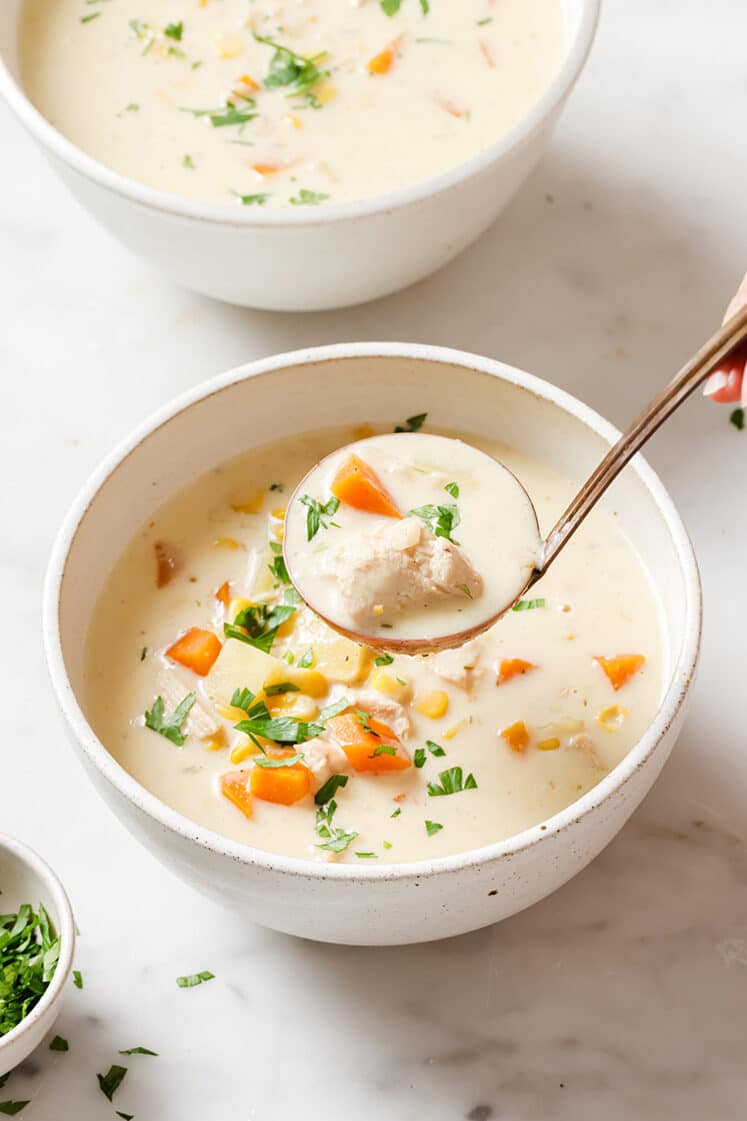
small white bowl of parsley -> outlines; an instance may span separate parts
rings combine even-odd
[[[24,1060],[39,1044],[50,1031],[59,1013],[65,988],[72,969],[75,943],[75,926],[70,903],[59,879],[50,867],[32,848],[4,834],[0,834],[0,1078]]]

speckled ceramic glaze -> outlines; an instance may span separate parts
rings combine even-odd
[[[148,187],[99,164],[62,136],[31,104],[18,81],[17,20],[20,0],[5,0],[0,7],[0,92],[42,147],[68,187],[93,217],[119,240],[189,288],[232,303],[275,310],[313,310],[351,305],[388,294],[419,280],[452,259],[491,224],[530,173],[544,151],[562,109],[584,65],[595,33],[600,0],[564,0],[569,43],[563,66],[540,99],[512,129],[478,155],[455,168],[414,185],[357,203],[267,211],[198,203]],[[289,267],[296,260],[314,261],[313,270]]]
[[[36,908],[41,902],[48,912],[61,941],[60,954],[54,976],[38,1003],[19,1025],[4,1036],[0,1036],[0,1077],[19,1065],[37,1047],[52,1028],[59,1014],[73,963],[75,944],[75,926],[69,901],[57,876],[35,851],[15,839],[0,833],[0,877],[1,907],[4,913],[14,913],[22,903],[29,903]]]
[[[574,398],[527,374],[485,358],[427,346],[367,343],[342,345],[261,360],[210,381],[154,415],[103,463],[74,502],[53,549],[46,582],[44,635],[53,684],[74,744],[98,791],[143,845],[187,882],[250,919],[282,931],[320,940],[356,944],[388,944],[431,940],[468,931],[507,917],[555,890],[592,860],[624,824],[654,782],[672,749],[684,711],[698,655],[701,613],[698,572],[687,535],[667,493],[651,469],[638,457],[607,496],[649,569],[659,595],[671,655],[662,703],[649,729],[624,760],[591,791],[550,820],[509,839],[472,852],[396,866],[325,865],[277,856],[229,841],[187,820],[142,788],[114,761],[87,723],[82,693],[84,645],[91,609],[121,549],[162,502],[205,471],[252,446],[321,425],[392,421],[392,400],[403,417],[428,409],[431,423],[505,441],[580,480],[592,469],[617,434],[609,424]],[[262,417],[262,424],[246,425],[245,417]]]

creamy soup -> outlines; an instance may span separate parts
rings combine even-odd
[[[361,199],[421,180],[467,160],[497,140],[527,112],[556,75],[567,46],[561,0],[291,0],[284,2],[235,0],[27,0],[22,9],[20,44],[21,77],[34,104],[64,135],[100,162],[157,188],[192,198],[248,206],[298,206]]]
[[[423,433],[391,433],[359,441],[328,456],[302,482],[290,499],[284,541],[284,556],[295,587],[314,610],[347,633],[396,650],[398,641],[419,643],[467,633],[495,618],[518,598],[537,563],[540,548],[539,531],[531,501],[515,477],[500,462],[462,441]]]
[[[321,861],[343,861],[362,866],[440,856],[482,846],[537,824],[573,802],[619,763],[649,724],[660,700],[668,663],[659,608],[644,566],[611,513],[596,509],[534,591],[492,629],[461,648],[428,656],[380,655],[333,632],[304,606],[288,581],[281,551],[287,499],[316,461],[364,433],[339,430],[302,435],[254,451],[202,477],[164,506],[127,547],[97,603],[87,642],[86,709],[98,736],[127,771],[158,798],[197,823],[260,849]],[[544,529],[553,522],[576,488],[553,470],[504,446],[469,439],[514,471],[532,497]]]

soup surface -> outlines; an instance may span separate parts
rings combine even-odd
[[[158,798],[201,825],[258,848],[304,858],[369,865],[439,856],[479,847],[535,825],[576,800],[619,762],[646,729],[660,701],[667,660],[658,606],[645,569],[611,513],[595,510],[529,598],[486,633],[460,649],[428,656],[380,655],[339,636],[303,606],[287,581],[280,548],[287,498],[317,460],[370,430],[313,432],[260,448],[205,475],[165,505],[127,547],[99,598],[89,633],[86,662],[87,713],[97,734],[123,767]],[[576,488],[551,469],[506,447],[471,438],[469,442],[505,462],[531,494],[543,526],[551,525]]]
[[[391,191],[460,164],[495,141],[523,116],[555,77],[566,47],[561,0],[308,0],[283,3],[237,0],[27,0],[22,9],[20,44],[21,77],[34,104],[64,135],[100,162],[157,188],[191,198],[250,206],[297,206],[358,199]]]

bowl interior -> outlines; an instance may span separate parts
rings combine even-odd
[[[87,704],[83,686],[84,648],[91,612],[108,574],[129,539],[165,500],[211,467],[257,445],[316,427],[392,420],[427,411],[431,423],[501,440],[545,461],[573,479],[584,479],[614,438],[614,430],[592,412],[554,388],[501,364],[464,355],[465,366],[451,352],[389,344],[368,344],[273,359],[219,378],[208,390],[195,390],[147,425],[103,465],[72,512],[57,549],[60,566],[69,540],[70,546],[62,574],[58,608],[61,651],[74,698],[85,716]],[[697,576],[688,541],[672,504],[649,468],[639,462],[628,469],[604,499],[638,549],[659,594],[670,655],[666,692],[678,694],[692,667],[682,652],[698,626]],[[52,588],[49,622],[54,625],[55,592]]]

